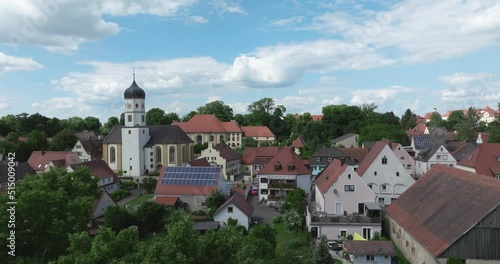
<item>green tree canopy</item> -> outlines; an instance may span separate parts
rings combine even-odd
[[[57,133],[52,139],[50,143],[50,150],[57,151],[67,151],[73,149],[78,139],[76,136],[74,130],[64,129],[63,130]]]
[[[233,110],[230,106],[226,105],[225,105],[223,101],[217,100],[218,101],[214,101],[210,102],[203,106],[198,107],[197,112],[199,114],[214,114],[219,120],[223,122],[227,122],[233,120]]]
[[[119,206],[108,206],[106,210],[104,217],[105,217],[105,222],[106,226],[110,228],[114,231],[117,232],[124,229],[137,224],[137,220],[133,214],[129,211],[123,207]]]
[[[172,122],[177,121],[181,121],[176,113],[170,113],[166,114],[165,111],[159,108],[153,108],[149,110],[148,110],[146,114],[146,124],[149,125],[170,125]]]
[[[329,264],[333,263],[333,259],[329,252],[327,245],[327,240],[326,236],[322,235],[319,243],[315,251],[315,263],[318,264]]]

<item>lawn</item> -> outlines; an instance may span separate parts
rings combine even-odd
[[[128,202],[127,205],[134,206],[136,206],[152,198],[153,198],[154,195],[152,194],[144,194]]]

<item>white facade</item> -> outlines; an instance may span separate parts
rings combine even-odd
[[[225,226],[228,222],[228,219],[231,218],[238,221],[238,225],[244,226],[246,230],[248,230],[250,225],[250,218],[242,211],[236,206],[232,203],[229,203],[216,214],[212,217],[214,217],[214,221],[219,221],[221,226]]]
[[[233,181],[235,175],[241,174],[241,159],[232,160],[228,161],[220,155],[219,150],[215,149],[213,144],[209,144],[208,148],[201,152],[200,158],[206,158],[209,163],[213,166],[221,167],[225,178],[228,181]]]
[[[415,169],[416,163],[414,159],[410,154],[409,156],[408,152],[399,143],[395,143],[397,144],[395,148],[393,148],[393,151],[398,158],[400,162],[401,162],[403,166],[410,175],[410,176],[415,177],[416,173],[416,167]]]
[[[373,191],[377,197],[377,202],[382,205],[388,205],[414,183],[415,181],[403,166],[398,157],[394,153],[388,145],[385,145],[383,149],[364,173],[362,176],[363,180]]]
[[[361,177],[355,172],[351,166],[347,166],[344,172],[339,177],[336,182],[332,185],[326,193],[321,193],[317,185],[315,185],[316,190],[315,201],[317,211],[325,212],[328,214],[344,215],[344,210],[348,214],[357,213],[364,214],[364,202],[376,202],[376,195],[363,181]],[[345,186],[354,186],[354,191],[350,188]],[[363,208],[360,213],[360,205]]]
[[[457,162],[453,156],[449,152],[444,145],[441,145],[431,157],[428,161],[422,160],[416,160],[416,176],[417,180],[419,178],[429,170],[436,164],[440,164],[447,165],[451,167],[455,167],[457,166]]]
[[[146,168],[145,163],[145,154],[143,146],[148,142],[150,138],[149,133],[149,129],[146,127],[123,127],[121,131],[122,133],[122,165],[123,171],[127,171],[126,176],[131,175],[138,176],[143,175]]]
[[[391,264],[391,258],[390,256],[378,255],[353,255],[349,254],[350,258],[353,264]]]
[[[269,200],[269,195],[271,194],[271,190],[277,192],[279,196],[284,197],[288,192],[293,190],[297,188],[300,188],[304,190],[306,194],[310,197],[311,185],[311,174],[297,175],[262,175],[258,174],[259,184],[259,200],[266,199],[264,200]],[[289,187],[273,188],[269,183],[270,180],[275,180],[288,181],[283,184],[289,185]],[[281,201],[285,201],[282,198]]]
[[[130,99],[125,99],[125,111],[124,115],[125,121],[125,126],[130,127],[136,126],[136,125],[140,126],[144,126],[146,125],[145,114],[145,99],[137,98],[132,98]]]
[[[75,145],[71,152],[77,153],[78,156],[82,162],[86,162],[91,160],[91,158],[90,154],[86,152],[83,146],[80,141],[81,140],[78,140]]]

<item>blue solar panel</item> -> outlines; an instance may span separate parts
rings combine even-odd
[[[167,167],[161,181],[161,185],[172,185],[195,186],[213,186],[216,184],[218,176],[219,176],[220,168],[216,167]]]

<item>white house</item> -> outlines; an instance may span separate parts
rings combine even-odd
[[[409,187],[415,182],[398,158],[387,144],[388,143],[379,140],[370,151],[365,159],[361,163],[356,171],[362,177],[364,182],[372,189],[377,196],[377,202],[381,205],[389,205],[393,201]]]
[[[416,172],[415,173],[416,168],[415,167],[416,163],[414,159],[408,152],[401,144],[392,142],[390,145],[394,153],[398,158],[401,163],[408,173],[414,178],[415,178]]]
[[[253,214],[254,208],[249,202],[247,202],[243,196],[237,193],[236,193],[223,204],[222,204],[214,214],[214,221],[220,222],[221,226],[227,225],[229,219],[237,220],[238,225],[244,226],[246,230],[248,230],[251,222],[251,218]]]
[[[75,152],[81,160],[83,162],[92,161],[90,160],[98,159],[102,159],[102,145],[103,139],[79,139],[75,144],[74,148],[73,146],[72,152]]]
[[[315,184],[315,208],[309,208],[308,217],[307,221],[309,230],[316,234],[318,238],[324,235],[331,240],[341,238],[345,238],[349,235],[354,235],[355,232],[362,234],[366,239],[370,239],[375,232],[381,232],[381,223],[380,212],[381,208],[375,203],[376,199],[375,193],[364,183],[362,178],[356,173],[352,167],[342,163],[339,159],[334,159],[316,179]]]
[[[311,172],[305,166],[300,158],[291,148],[285,147],[279,151],[277,155],[273,158],[257,173],[259,181],[259,200],[264,199],[270,201],[283,201],[288,192],[298,188],[303,189],[309,196],[311,191]]]
[[[391,264],[392,257],[397,255],[391,241],[376,241],[372,240],[362,241],[357,241],[349,240],[344,242],[344,250],[349,256],[349,258],[353,264]]]
[[[418,154],[416,158],[416,179],[418,179],[435,165],[438,164],[443,164],[452,167],[456,167],[457,163],[455,159],[446,148],[444,144],[438,143],[434,143]]]
[[[212,166],[218,166],[222,168],[224,175],[225,179],[229,181],[233,181],[235,176],[240,174],[241,164],[241,158],[235,150],[230,147],[226,145],[216,145],[213,143],[209,144],[208,148],[201,152],[200,158],[206,158]]]

